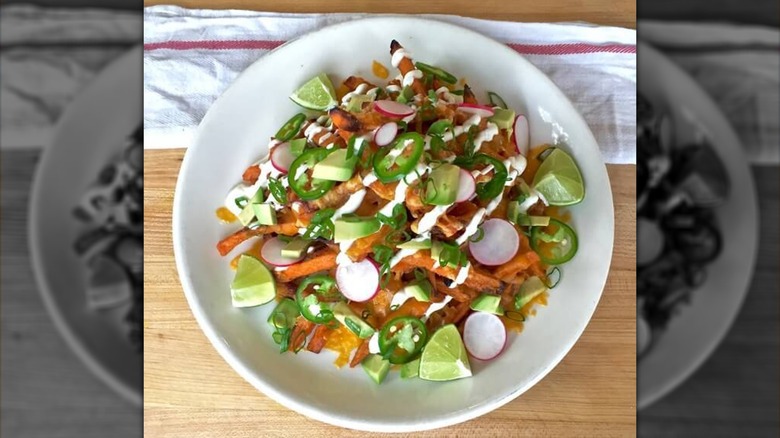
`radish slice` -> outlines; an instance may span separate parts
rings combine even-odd
[[[407,105],[398,102],[387,100],[381,100],[375,102],[375,107],[377,111],[384,115],[388,117],[397,118],[403,118],[414,114],[415,110]]]
[[[522,156],[527,156],[529,149],[529,145],[530,141],[529,136],[529,127],[527,118],[523,115],[517,115],[514,125],[514,139],[517,150]]]
[[[398,132],[398,125],[393,122],[388,122],[377,129],[374,135],[373,140],[376,145],[381,146],[385,146],[391,143],[395,138]]]
[[[463,103],[458,106],[459,110],[467,113],[476,114],[483,118],[492,117],[494,114],[494,109],[488,106],[475,104]]]
[[[476,185],[475,180],[472,174],[464,169],[460,169],[459,185],[457,194],[455,202],[463,202],[468,200],[472,197],[475,192]]]
[[[292,265],[300,261],[304,257],[294,258],[289,258],[281,255],[281,250],[288,244],[277,237],[273,237],[264,243],[261,249],[260,254],[263,260],[270,265],[277,267],[284,267]]]
[[[469,242],[469,249],[472,255],[479,263],[489,266],[495,266],[504,264],[511,260],[516,254],[519,248],[519,237],[517,231],[511,223],[502,219],[495,218],[485,221],[480,227],[484,233],[482,239],[476,242]]]
[[[380,288],[379,275],[379,267],[370,259],[367,258],[357,263],[350,262],[338,265],[335,276],[339,288],[342,294],[349,300],[359,302],[364,302],[372,299],[378,292]]]
[[[474,312],[465,320],[463,335],[463,342],[469,354],[475,358],[481,360],[490,360],[498,356],[505,348],[507,337],[506,329],[500,318],[494,314],[482,312]]]
[[[286,142],[274,147],[270,155],[272,165],[281,172],[287,173],[292,163],[296,157],[292,154],[290,144]]]

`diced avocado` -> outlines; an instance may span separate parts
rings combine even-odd
[[[404,292],[418,301],[423,302],[429,302],[432,289],[430,281],[426,279],[416,281],[408,285],[404,288]]]
[[[268,204],[264,204],[252,203],[251,205],[254,212],[254,215],[257,219],[259,224],[264,225],[277,225],[277,217],[276,212],[272,205]]]
[[[237,217],[243,226],[247,226],[248,225],[255,220],[255,211],[251,202],[247,203]]]
[[[239,259],[235,277],[231,285],[231,294],[233,307],[248,307],[261,305],[273,300],[276,295],[276,288],[273,276],[266,266],[256,258],[247,254],[242,254]]]
[[[296,319],[300,314],[299,308],[295,301],[289,298],[283,298],[277,305],[276,307],[269,317],[267,321],[273,328],[293,328]]]
[[[489,118],[490,121],[496,124],[499,129],[509,129],[513,127],[514,122],[515,118],[515,114],[514,110],[509,109],[495,108],[493,116]]]
[[[447,163],[439,166],[433,169],[425,186],[425,202],[434,205],[450,205],[455,201],[459,187],[460,167]]]
[[[311,240],[297,237],[292,240],[284,247],[282,248],[281,253],[282,257],[285,257],[295,259],[301,257],[308,248],[311,243]]]
[[[410,86],[404,86],[399,94],[399,95],[396,100],[400,103],[407,103],[412,100],[415,94],[413,90]]]
[[[414,239],[407,242],[401,243],[396,246],[400,249],[419,250],[426,249],[430,249],[432,245],[431,239],[422,239],[418,240]]]
[[[441,242],[435,241],[432,242],[431,252],[431,256],[434,261],[438,261],[440,257],[442,246]],[[455,264],[456,263],[451,262],[446,265],[455,268],[459,267]]]
[[[361,339],[368,339],[374,334],[375,330],[349,307],[347,303],[342,301],[337,303],[332,309],[335,318]]]
[[[483,293],[470,304],[470,308],[473,310],[478,311],[500,315],[504,315],[504,310],[501,306],[501,296],[497,295],[485,294]]]
[[[412,361],[402,365],[400,371],[400,377],[404,379],[410,378],[417,377],[419,373],[419,368],[420,360],[419,358]]]
[[[338,181],[342,182],[348,180],[352,177],[357,159],[356,155],[349,159],[346,158],[347,149],[337,149],[328,155],[321,161],[314,166],[312,174],[312,178],[333,181]]]
[[[352,112],[360,112],[362,109],[362,104],[373,101],[373,97],[366,95],[356,95],[352,96],[346,107],[347,111]]]
[[[389,372],[391,365],[389,361],[376,354],[369,354],[361,363],[362,367],[369,376],[373,380],[378,384],[381,384]]]
[[[337,243],[344,241],[356,239],[376,233],[380,229],[381,224],[377,218],[343,217],[334,221],[334,241]]]
[[[533,299],[547,290],[547,288],[540,278],[536,276],[532,276],[525,280],[520,287],[515,299],[515,306],[516,310],[520,310]]]
[[[516,223],[521,226],[542,227],[548,226],[550,221],[550,217],[546,216],[536,216],[524,214],[518,214],[516,218]]]
[[[307,138],[299,138],[290,141],[289,143],[290,147],[290,151],[292,155],[297,157],[302,154],[307,144]]]

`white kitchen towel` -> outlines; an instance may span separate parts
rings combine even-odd
[[[638,22],[639,39],[651,44],[668,56],[694,78],[718,105],[735,129],[743,144],[749,160],[755,164],[777,165],[780,160],[780,29],[759,26],[710,23],[667,22],[644,20]]]
[[[141,13],[117,10],[44,8],[31,5],[15,4],[0,7],[0,147],[4,149],[26,147],[39,148],[49,144],[54,125],[72,100],[104,67],[131,47],[141,43],[142,33]]]
[[[198,124],[216,98],[226,89],[237,75],[255,61],[284,42],[325,26],[368,16],[364,14],[288,14],[227,10],[192,10],[169,6],[155,6],[144,9],[144,108],[145,148],[171,148],[188,147]],[[569,98],[586,120],[598,141],[605,161],[612,163],[635,163],[636,71],[636,34],[634,30],[595,26],[583,23],[518,23],[482,20],[448,15],[426,15],[425,17],[452,23],[474,30],[509,45],[548,75]]]

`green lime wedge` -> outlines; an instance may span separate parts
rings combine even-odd
[[[583,200],[585,193],[584,185],[581,174],[573,158],[560,148],[555,148],[544,160],[540,166],[534,178],[533,183],[534,188],[541,193],[550,205],[557,206],[566,206],[576,204]]]
[[[420,359],[419,378],[434,381],[448,381],[468,377],[472,375],[467,353],[457,328],[452,324],[448,324],[435,332],[424,349]]]
[[[261,261],[254,257],[243,253],[239,259],[235,277],[231,285],[231,293],[233,306],[238,307],[249,307],[261,305],[272,301],[275,297],[276,293],[275,282],[271,273]]]
[[[311,79],[293,93],[290,97],[292,101],[306,109],[322,111],[337,105],[334,88],[330,80],[326,74],[322,73]]]

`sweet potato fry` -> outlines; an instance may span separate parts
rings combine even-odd
[[[469,302],[477,297],[478,294],[476,290],[463,285],[459,285],[454,287],[449,287],[441,278],[437,278],[434,284],[437,291],[440,293],[452,296],[455,301],[464,302]]]
[[[361,344],[356,350],[352,359],[350,363],[350,367],[353,368],[360,364],[369,354],[369,340],[364,340]]]
[[[381,243],[384,239],[392,230],[389,226],[383,225],[378,232],[355,240],[347,251],[347,255],[354,261],[359,261],[365,258],[369,253],[373,251],[373,246],[376,244]]]
[[[464,103],[473,104],[478,104],[478,101],[476,97],[470,87],[466,84],[464,86],[464,91],[463,95]]]
[[[443,267],[433,268],[434,261],[430,256],[430,251],[424,250],[405,258],[397,265],[393,269],[394,272],[408,272],[418,267],[434,271],[438,275],[454,280],[457,277],[458,271],[450,267]],[[472,266],[464,283],[465,285],[478,291],[490,291],[503,290],[503,286],[502,282],[490,274],[475,266]]]
[[[539,257],[534,251],[528,251],[526,252],[519,252],[508,262],[497,267],[494,272],[495,276],[504,281],[508,281],[514,278],[519,274],[525,271],[534,264],[541,262]]]
[[[289,282],[298,278],[310,275],[318,272],[330,270],[336,266],[336,260],[337,254],[327,248],[311,254],[308,259],[289,266],[286,270],[275,272],[276,278],[281,282]]]
[[[309,207],[315,210],[334,207],[335,208],[344,204],[351,195],[363,188],[362,179],[358,173],[349,180],[335,186],[321,198],[309,202]]]
[[[398,183],[385,184],[379,181],[376,181],[367,186],[375,193],[381,198],[390,201],[394,199],[395,194],[395,190]]]
[[[334,125],[340,130],[353,133],[362,130],[362,123],[352,114],[340,108],[336,107],[330,110],[329,114]]]
[[[369,87],[369,89],[375,87],[375,85],[363,78],[359,76],[351,76],[344,80],[344,85],[349,88],[350,91],[354,91],[356,88],[362,84],[367,84]]]
[[[413,62],[410,57],[403,57],[400,62],[398,68],[402,75],[404,75],[416,69]],[[426,94],[425,88],[421,80],[417,78],[415,78],[412,84],[412,89],[414,90],[415,94],[422,95]],[[403,48],[399,42],[395,40],[391,40],[390,52],[391,56],[398,50]]]
[[[249,184],[255,184],[260,174],[260,169],[259,165],[255,164],[248,167],[244,172],[242,176],[243,181]]]
[[[288,351],[295,351],[300,349],[310,333],[314,330],[315,324],[301,316],[298,316],[290,336]]]
[[[281,224],[266,226],[260,226],[256,228],[243,228],[221,240],[216,246],[221,256],[225,256],[237,246],[250,238],[266,234],[275,233],[290,236],[297,235],[298,229],[294,223],[279,223]]]
[[[331,331],[327,326],[323,325],[317,325],[311,338],[306,348],[309,352],[310,351],[314,353],[319,353],[325,345],[327,340],[327,336]]]
[[[276,295],[277,299],[290,298],[295,299],[295,289],[291,284],[287,283],[276,282]]]

